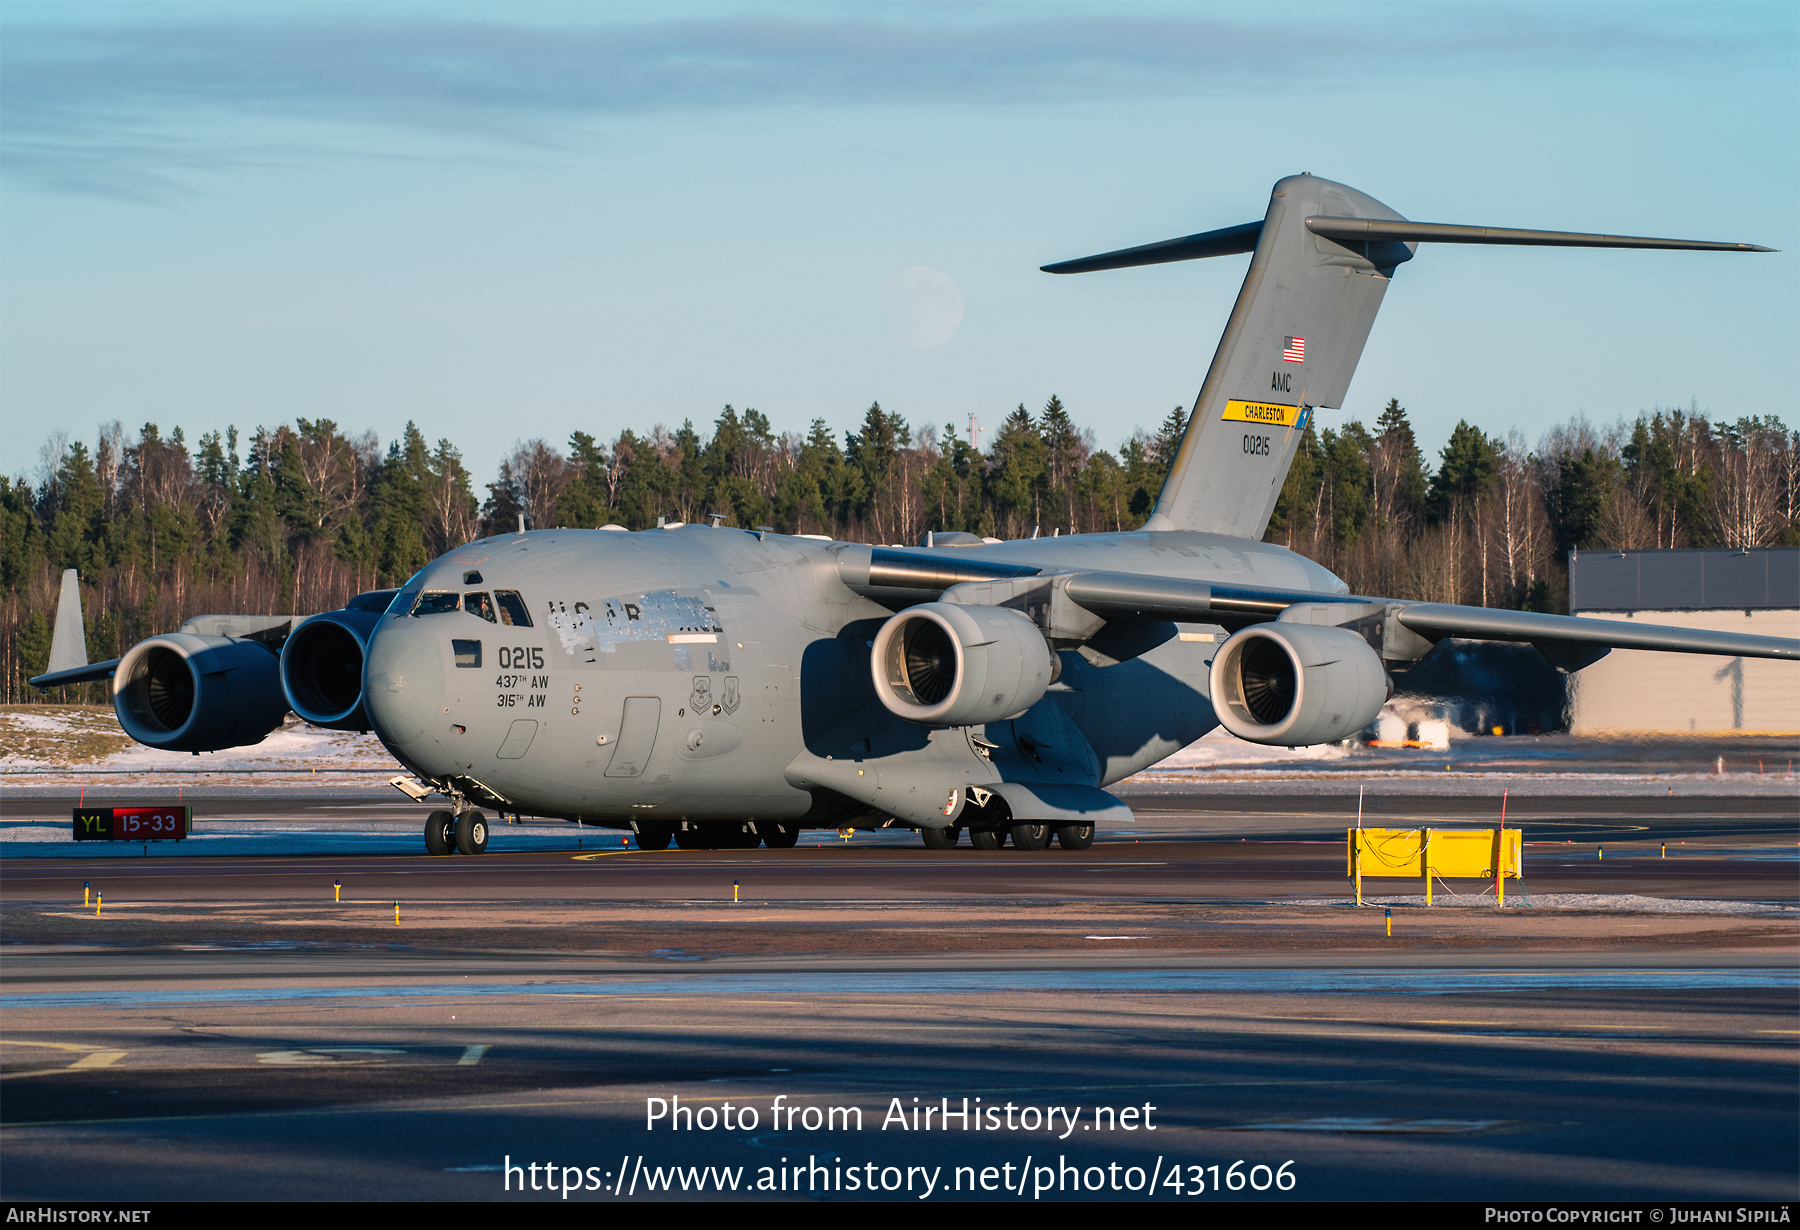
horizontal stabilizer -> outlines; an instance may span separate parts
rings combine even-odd
[[[1060,274],[1080,273],[1253,252],[1257,244],[1265,222],[1258,221],[1040,267],[1041,271]]]
[[[1312,216],[1305,220],[1306,229],[1317,235],[1339,242],[1416,241],[1504,245],[1768,252],[1776,250],[1752,244],[1447,224],[1382,219]]]

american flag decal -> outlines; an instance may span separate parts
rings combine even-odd
[[[1285,337],[1282,359],[1287,362],[1300,363],[1305,362],[1305,339],[1301,337]]]

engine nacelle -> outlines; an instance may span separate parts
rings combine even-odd
[[[1379,657],[1363,638],[1344,628],[1271,622],[1248,626],[1227,639],[1215,657],[1210,670],[1210,695],[1216,715],[1229,732],[1245,740],[1269,745],[1300,746],[1330,742],[1350,737],[1372,721],[1390,695],[1389,681]]]
[[[278,658],[270,647],[255,641],[177,632],[142,640],[123,656],[114,674],[114,708],[123,730],[138,742],[164,750],[199,752],[256,744],[283,723],[288,707],[279,679]]]
[[[357,609],[355,603],[347,609],[320,614],[303,621],[287,639],[280,656],[280,683],[288,704],[298,716],[309,723],[329,729],[363,731],[370,730],[362,695],[365,653],[370,636],[380,618],[379,610]]]
[[[1039,629],[1027,616],[1007,608],[933,602],[905,609],[885,623],[873,641],[872,670],[876,692],[885,706],[896,715],[921,724],[955,726],[979,724],[1018,716],[1037,702],[1060,672],[1060,663]]]

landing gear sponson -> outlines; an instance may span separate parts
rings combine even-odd
[[[791,823],[764,820],[736,822],[635,822],[637,847],[642,850],[653,851],[666,850],[671,843],[683,850],[753,849],[762,846],[772,849],[791,849],[797,845],[800,828]]]

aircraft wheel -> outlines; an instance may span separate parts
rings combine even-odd
[[[959,830],[953,826],[940,829],[920,828],[920,835],[926,848],[933,850],[949,850],[956,847],[959,837]]]
[[[769,828],[763,833],[762,840],[766,847],[772,849],[790,849],[796,846],[799,836],[798,826],[784,825]]]
[[[703,836],[702,831],[696,827],[690,826],[674,831],[673,838],[678,848],[685,850],[697,850],[711,848]]]
[[[472,809],[462,813],[455,821],[455,845],[459,852],[469,856],[484,853],[488,843],[488,825],[485,817],[481,812]]]
[[[978,850],[998,850],[1005,844],[1006,830],[989,829],[991,830],[970,830],[970,839],[972,847]]]
[[[1055,831],[1056,840],[1064,850],[1084,850],[1090,848],[1094,839],[1094,826],[1090,823],[1058,826]]]
[[[1027,824],[1014,824],[1010,829],[1010,836],[1014,847],[1019,850],[1036,851],[1047,848],[1051,835],[1049,826],[1045,824]]]
[[[432,855],[447,855],[453,852],[455,818],[449,811],[440,810],[430,813],[424,827],[424,838],[427,851]]]
[[[667,850],[675,833],[671,825],[640,822],[635,836],[639,850],[658,851]]]

